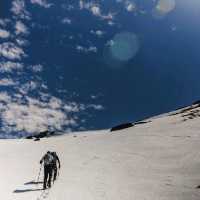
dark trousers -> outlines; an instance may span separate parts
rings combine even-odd
[[[53,181],[55,181],[57,176],[57,166],[55,164],[53,167]]]
[[[52,172],[53,168],[51,165],[45,165],[44,168],[44,176],[43,189],[46,189],[47,185],[49,187],[51,187]]]

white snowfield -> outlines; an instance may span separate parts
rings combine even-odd
[[[113,132],[106,131],[87,132],[79,134],[77,133],[46,139],[36,142],[32,140],[21,139],[17,140],[0,140],[0,194],[1,200],[40,200],[44,199],[51,200],[200,200],[200,189],[195,188],[200,184],[200,119],[198,116],[199,108],[195,108],[194,110],[174,115],[150,119],[149,123],[137,125],[131,128]],[[47,150],[56,151],[60,157],[61,163],[61,168],[59,177],[51,189],[43,193],[42,189],[42,184],[31,184],[31,182],[36,181],[40,167],[39,160]],[[39,180],[43,179],[42,173]],[[191,114],[194,111],[195,115]]]

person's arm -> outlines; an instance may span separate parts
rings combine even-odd
[[[46,156],[43,156],[40,161],[40,163],[41,165],[44,160],[44,157]]]
[[[61,166],[60,161],[57,155],[56,154],[56,158],[59,164],[59,169]]]

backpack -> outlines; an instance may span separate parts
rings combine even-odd
[[[49,153],[47,153],[44,157],[44,165],[49,165],[53,164],[54,157]]]

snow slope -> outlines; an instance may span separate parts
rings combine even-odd
[[[200,190],[195,188],[200,184],[200,119],[198,113],[200,112],[198,107],[193,109],[173,114],[151,119],[149,123],[137,125],[131,128],[111,133],[109,130],[66,135],[53,138],[43,139],[38,142],[23,139],[17,140],[0,140],[0,192],[2,200],[38,200],[42,199],[53,200],[157,200],[200,200]],[[59,178],[48,192],[47,190],[42,196],[42,184],[29,184],[36,179],[39,171],[39,161],[42,156],[47,150],[56,150],[59,156],[62,164]],[[190,116],[191,112],[196,113],[193,117]],[[42,174],[40,179],[42,182]]]

